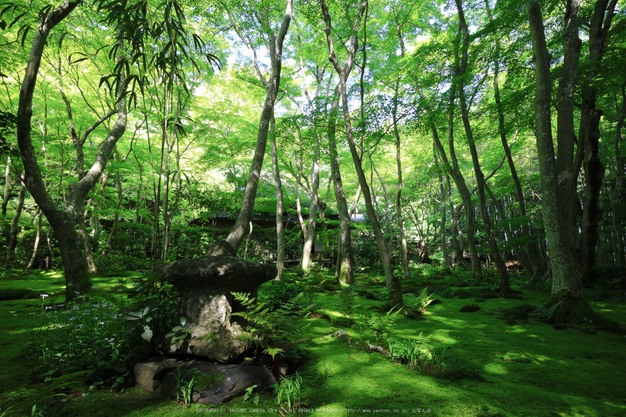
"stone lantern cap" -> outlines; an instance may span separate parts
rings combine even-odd
[[[177,287],[188,288],[203,288],[220,289],[228,291],[245,292],[255,291],[261,284],[275,278],[278,272],[274,265],[253,263],[231,256],[205,256],[198,258],[184,259],[160,266],[156,269],[162,273],[164,278]]]

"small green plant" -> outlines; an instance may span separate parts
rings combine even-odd
[[[189,379],[181,373],[180,369],[177,365],[177,373],[173,375],[176,377],[177,391],[177,401],[182,401],[184,405],[189,405],[192,401],[193,393],[195,386],[195,375],[192,375],[190,379]]]
[[[234,299],[247,310],[231,314],[235,316],[242,316],[249,324],[249,331],[240,335],[235,339],[245,340],[258,347],[263,349],[263,353],[268,354],[274,359],[277,354],[284,355],[287,350],[302,342],[308,340],[304,335],[311,323],[299,327],[299,322],[310,306],[300,302],[304,297],[302,293],[288,301],[281,307],[272,311],[264,301],[257,301],[244,293],[233,292]]]
[[[427,287],[425,287],[418,296],[412,293],[405,294],[403,297],[406,306],[412,310],[416,310],[420,312],[425,312],[428,305],[429,305],[433,302],[434,298],[433,294],[427,294]]]
[[[445,365],[447,348],[446,346],[439,347],[435,346],[431,346],[429,350],[430,350],[431,360],[433,365],[442,367]]]
[[[246,402],[250,402],[258,406],[260,398],[259,394],[257,393],[253,393],[254,389],[257,388],[257,385],[253,385],[253,386],[246,388],[246,392],[243,397],[243,401]]]
[[[191,336],[189,332],[184,327],[186,323],[186,317],[181,317],[180,320],[180,325],[173,328],[171,332],[165,335],[166,338],[171,338],[173,343],[181,344],[185,342]]]
[[[424,363],[427,355],[427,352],[423,345],[422,333],[420,333],[417,340],[411,339],[405,339],[391,343],[389,349],[392,357],[401,359],[410,368],[415,368]]]
[[[463,355],[459,353],[453,352],[452,352],[446,356],[446,366],[452,370],[453,371],[459,371],[463,369],[465,365],[465,359]]]
[[[373,339],[371,343],[381,346],[385,349],[389,347],[389,339],[391,338],[396,321],[400,318],[401,309],[397,309],[393,308],[384,315],[373,314],[369,317],[362,315],[357,315],[357,322],[354,327],[361,331],[364,329],[368,330]],[[362,338],[367,341],[365,337]]]
[[[144,309],[134,312],[130,312],[126,313],[125,319],[131,321],[137,321],[144,322],[140,325],[135,325],[128,329],[128,331],[132,331],[136,328],[142,328],[143,332],[141,333],[141,337],[148,342],[151,341],[154,334],[151,328],[149,323],[155,318],[154,311],[159,308],[151,308],[150,306],[146,306]]]
[[[299,372],[297,372],[292,375],[284,378],[278,383],[272,385],[276,392],[276,405],[279,407],[286,405],[286,410],[291,411],[305,404],[302,403],[302,387],[303,379]]]

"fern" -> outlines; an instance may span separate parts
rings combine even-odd
[[[249,331],[240,335],[234,339],[247,341],[255,346],[263,349],[263,353],[271,355],[273,360],[277,354],[283,355],[287,349],[308,339],[303,336],[310,324],[303,326],[297,326],[300,319],[309,305],[302,302],[304,295],[300,293],[288,301],[278,309],[272,311],[266,302],[261,301],[251,298],[249,294],[232,292],[234,299],[244,307],[245,311],[238,312],[231,314],[241,317],[249,323]]]
[[[368,318],[362,315],[357,316],[361,320],[358,320],[365,323],[373,337],[376,344],[385,348],[388,346],[388,341],[392,335],[395,324],[400,316],[402,310],[393,308],[383,315],[379,315],[373,314]]]
[[[423,312],[427,309],[425,308],[432,303],[434,299],[433,295],[427,293],[427,286],[421,292],[419,296],[417,296],[413,293],[405,294],[404,299],[405,305],[411,309],[415,309]]]

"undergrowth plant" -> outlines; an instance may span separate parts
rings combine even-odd
[[[386,349],[389,347],[389,341],[393,334],[394,328],[397,321],[401,316],[402,310],[393,308],[384,314],[383,315],[372,313],[369,317],[362,314],[356,314],[356,321],[353,327],[366,342],[378,345]],[[365,332],[368,332],[371,339],[368,338]]]
[[[416,310],[422,313],[426,311],[427,306],[433,302],[434,298],[432,294],[427,294],[427,289],[426,287],[420,292],[419,296],[412,293],[404,294],[403,297],[405,305],[412,310]]]
[[[305,335],[310,323],[301,327],[298,322],[312,306],[304,301],[304,293],[299,294],[275,310],[271,310],[268,303],[251,298],[249,294],[232,292],[234,299],[244,307],[246,311],[236,312],[231,315],[241,317],[249,323],[248,331],[236,337],[236,339],[247,341],[257,347],[263,349],[262,352],[271,356],[273,360],[277,354],[284,355],[287,350],[308,339]]]
[[[47,382],[61,376],[81,371],[85,372],[84,381],[93,386],[109,385],[113,388],[123,388],[130,379],[130,375],[125,367],[124,358],[133,351],[136,345],[134,336],[125,332],[127,324],[119,307],[109,299],[99,296],[78,296],[73,303],[64,305],[46,306],[44,295],[40,317],[40,325],[33,333],[33,340],[27,344],[27,349],[37,362],[36,372]]]
[[[410,368],[415,368],[422,364],[426,361],[428,353],[424,345],[424,340],[421,331],[417,340],[413,339],[404,339],[391,343],[390,342],[389,350],[392,358],[397,358],[401,360]]]
[[[181,373],[180,369],[177,365],[177,371],[174,375],[176,379],[177,391],[177,401],[182,401],[184,405],[188,405],[192,402],[195,385],[195,375],[193,375],[189,378]]]
[[[297,370],[293,375],[285,377],[278,383],[273,384],[272,386],[275,390],[276,394],[276,405],[281,408],[286,405],[286,410],[291,411],[298,408],[303,405],[302,400],[303,378]]]
[[[26,395],[22,395],[10,403],[10,407],[1,414],[0,417],[23,416],[28,410],[30,415],[40,415],[53,402],[54,398],[58,395],[58,391],[65,390],[80,391],[84,389],[83,379],[88,373],[84,371],[67,374],[50,380],[48,384],[42,386]]]

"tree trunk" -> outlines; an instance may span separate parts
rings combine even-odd
[[[37,215],[38,221],[37,231],[32,255],[28,264],[25,270],[31,270],[33,267],[37,259],[37,255],[40,242],[42,225],[42,213],[40,209]]]
[[[491,220],[488,211],[485,194],[485,180],[484,175],[481,169],[469,118],[469,112],[465,97],[464,86],[463,82],[459,80],[458,85],[461,114],[465,132],[471,155],[477,185],[480,209],[482,218],[486,229],[488,242],[491,254],[495,262],[500,286],[499,292],[501,296],[508,298],[512,296],[508,274],[504,261],[501,256]],[[456,0],[459,19],[459,33],[462,38],[462,44],[461,49],[462,53],[461,62],[458,68],[457,76],[462,77],[466,75],[468,62],[469,32],[465,19],[461,0]]]
[[[320,160],[320,144],[319,140],[315,147],[313,165],[311,175],[311,186],[309,216],[308,226],[303,248],[301,262],[301,267],[304,271],[306,275],[309,273],[311,265],[311,254],[314,248],[316,231],[316,220],[319,204],[319,186],[320,168],[319,164]]]
[[[104,192],[110,173],[109,170],[103,174],[100,186],[93,201],[93,205],[92,212],[91,221],[93,244],[93,251],[97,252],[99,245],[99,240],[101,236],[101,228],[99,214]]]
[[[550,57],[547,50],[541,8],[538,0],[529,0],[527,5],[536,76],[535,111],[535,131],[542,189],[542,204],[545,230],[549,246],[552,274],[552,296],[546,306],[553,306],[559,303],[553,321],[576,321],[588,319],[588,306],[584,300],[582,280],[572,248],[575,244],[572,239],[560,209],[558,172],[554,152],[551,119],[551,96]],[[569,6],[570,13],[579,13],[579,7],[575,4]],[[559,146],[563,142],[575,140],[572,136],[560,137]],[[573,53],[566,49],[565,54]],[[572,0],[573,4],[578,0]]]
[[[589,30],[589,64],[583,78],[582,93],[582,105],[579,135],[584,147],[585,192],[583,200],[583,214],[580,247],[581,273],[584,279],[590,277],[596,261],[596,247],[599,224],[601,216],[599,205],[600,201],[600,195],[605,168],[600,160],[599,147],[600,131],[599,127],[602,111],[597,108],[596,102],[598,90],[596,79],[600,76],[601,66],[607,34],[611,25],[617,0],[598,0],[596,4]]]
[[[285,268],[285,236],[283,214],[283,195],[282,182],[280,176],[275,135],[275,119],[272,117],[270,128],[270,132],[272,156],[272,161],[274,180],[276,188],[276,197],[277,201],[276,206],[276,221],[277,243],[277,254],[276,261],[277,273],[276,280],[281,280],[284,278]]]
[[[300,148],[300,151],[296,159],[297,171],[295,189],[296,187],[296,202],[297,214],[299,223],[302,233],[303,239],[306,239],[307,232],[307,228],[302,213],[302,208],[300,198],[300,184],[303,173],[303,151],[301,131],[300,127],[298,124],[297,129]]]
[[[77,212],[84,209],[84,199],[102,173],[113,148],[125,130],[126,124],[125,99],[119,100],[118,120],[101,146],[94,164],[80,181],[70,185],[69,194],[64,210],[59,209],[51,198],[46,189],[32,144],[31,135],[32,101],[39,68],[45,45],[50,30],[65,18],[80,2],[66,2],[59,7],[42,16],[39,26],[34,35],[30,56],[21,88],[19,105],[17,114],[18,120],[17,137],[25,172],[25,182],[26,186],[54,229],[62,256],[66,282],[66,301],[72,300],[76,295],[88,292],[91,288],[87,265],[76,229],[75,221]]]
[[[439,166],[438,173],[440,190],[441,206],[440,235],[440,244],[442,249],[444,264],[448,269],[452,269],[452,258],[448,251],[446,228],[446,222],[447,218],[446,209],[446,195],[442,172],[440,172],[444,169],[437,156],[437,147],[433,141],[433,155],[435,159],[435,163]],[[454,234],[451,228],[451,235],[455,235]]]
[[[387,289],[390,294],[390,306],[400,308],[404,306],[402,295],[400,280],[394,277],[389,255],[381,228],[373,206],[370,190],[363,170],[353,135],[347,96],[347,79],[354,64],[354,58],[358,42],[358,31],[361,19],[368,4],[368,0],[363,1],[359,7],[358,16],[353,27],[350,43],[350,49],[345,67],[341,67],[335,53],[331,35],[332,29],[331,19],[325,1],[320,2],[325,23],[325,30],[329,51],[329,58],[340,77],[340,95],[342,102],[343,112],[347,138],[354,165],[358,176],[366,205],[367,213],[374,233],[385,275]]]
[[[493,80],[494,96],[498,117],[498,129],[501,141],[509,167],[512,179],[514,183],[521,215],[526,217],[526,210],[524,194],[508,143],[506,135],[505,120],[503,108],[501,101],[499,85],[499,74],[500,42],[496,39],[496,59],[494,59],[494,71]],[[515,250],[516,256],[520,262],[524,267],[524,272],[527,278],[531,278],[533,274],[533,269],[528,267],[534,263],[531,262],[533,250],[532,245],[527,244],[525,250],[519,249]],[[527,224],[521,226],[521,233],[526,236],[530,235],[530,230]],[[488,1],[485,0],[485,5],[488,15],[490,21],[493,21]],[[510,233],[512,236],[513,232],[511,229]],[[505,213],[502,209],[502,215]]]
[[[257,136],[257,142],[251,165],[240,212],[237,219],[226,240],[237,251],[244,237],[246,229],[252,217],[255,199],[266,147],[270,121],[273,115],[275,102],[280,85],[280,79],[281,75],[283,42],[289,28],[292,16],[292,0],[287,0],[286,11],[277,37],[273,32],[267,33],[268,37],[269,54],[271,62],[271,73],[268,81],[265,85],[266,89],[266,97],[260,118]]]
[[[454,117],[452,109],[449,118],[449,134],[450,138],[449,143],[451,158],[454,164],[451,166],[441,142],[435,125],[431,122],[431,128],[435,143],[446,170],[452,177],[462,199],[465,211],[467,224],[467,237],[471,259],[473,275],[477,279],[482,280],[482,269],[478,255],[477,246],[474,235],[475,228],[474,211],[471,201],[471,194],[460,171],[454,150],[453,129]],[[453,234],[455,229],[460,230],[460,223],[457,215],[455,220],[453,216],[451,230]],[[463,260],[462,249],[458,255]],[[453,96],[454,92],[449,92]],[[461,243],[461,250],[463,245]]]
[[[111,247],[113,239],[117,233],[119,228],[119,213],[121,206],[123,198],[122,182],[120,176],[119,172],[115,172],[115,176],[117,196],[114,218],[113,226],[109,235],[107,239],[108,245]]]
[[[355,264],[354,253],[352,247],[351,235],[350,216],[341,178],[339,159],[336,142],[336,122],[338,111],[340,91],[339,93],[340,86],[338,84],[335,90],[329,115],[328,132],[328,139],[330,155],[331,171],[340,224],[340,231],[338,245],[338,266],[337,277],[343,282],[349,284],[353,284],[353,271]]]
[[[17,237],[19,229],[19,220],[21,216],[23,209],[26,192],[26,186],[22,182],[19,193],[18,202],[15,213],[12,219],[11,224],[9,238],[7,246],[7,251],[5,263],[8,268],[12,264],[17,244]]]
[[[10,169],[11,165],[11,159],[8,155],[6,164],[5,175],[5,183],[1,211],[3,219],[6,215],[8,203],[10,200],[11,193],[13,188],[13,184],[14,184]]]
[[[395,206],[398,225],[401,254],[401,260],[404,273],[404,279],[410,279],[411,277],[408,260],[408,250],[404,228],[404,224],[402,216],[402,193],[403,185],[401,159],[401,142],[397,124],[398,124],[397,116],[398,98],[399,80],[398,80],[395,91],[394,104],[392,115],[393,115],[393,119],[396,150],[396,159],[398,183]]]
[[[621,211],[619,207],[622,197],[622,191],[624,179],[624,162],[620,156],[621,130],[626,120],[626,85],[622,85],[622,104],[621,111],[618,109],[621,114],[620,119],[616,125],[615,140],[615,159],[616,181],[612,198],[613,227],[616,243],[616,251],[615,262],[622,264],[626,262],[625,255],[624,229],[622,225]]]

